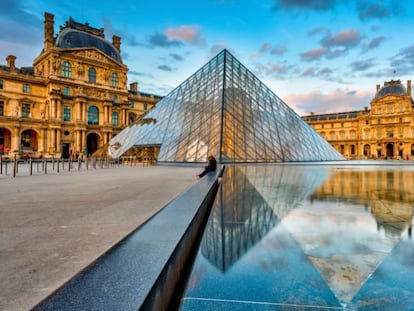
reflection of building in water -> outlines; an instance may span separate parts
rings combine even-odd
[[[248,179],[271,207],[278,218],[282,218],[292,210],[297,207],[299,203],[312,193],[328,178],[329,170],[325,168],[317,166],[308,166],[270,165],[264,166],[248,166],[244,168],[245,173]]]
[[[224,173],[221,186],[215,200],[211,215],[205,231],[201,249],[202,254],[215,266],[221,270],[225,271],[268,233],[274,227],[278,220],[270,207],[246,177],[242,169],[235,167],[227,167]]]
[[[223,175],[221,187],[217,195],[202,243],[201,252],[210,262],[223,271],[227,270],[252,247],[262,239],[282,218],[295,208],[327,178],[326,174],[327,170],[321,167],[271,166],[254,165],[250,166],[227,167]]]
[[[357,170],[339,170],[326,181],[311,197],[312,200],[318,200],[345,201],[366,206],[375,218],[379,229],[383,229],[388,234],[395,235],[399,235],[408,227],[411,236],[411,224],[413,217],[414,195],[414,172],[406,170],[379,170],[367,170],[363,171]]]

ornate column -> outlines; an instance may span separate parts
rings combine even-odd
[[[86,144],[85,135],[86,134],[84,130],[81,130],[80,135],[81,133],[81,144],[80,148],[81,147],[80,151],[83,152],[83,148],[84,149],[86,148]]]
[[[43,152],[47,151],[45,149],[45,139],[46,139],[45,134],[45,132],[46,134],[45,129],[42,128],[40,132],[40,136],[38,150],[39,152]]]
[[[11,152],[17,151],[18,154],[19,148],[21,137],[19,131],[20,133],[20,127],[16,126],[14,132],[15,130],[15,134],[12,138],[11,147],[10,153]]]
[[[60,129],[56,129],[56,139],[55,152],[60,153],[61,151],[61,131]]]
[[[62,118],[62,101],[60,99],[56,99],[57,109],[57,119],[61,120]]]

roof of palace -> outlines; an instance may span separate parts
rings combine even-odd
[[[382,97],[386,95],[400,95],[405,96],[407,95],[407,91],[405,87],[401,82],[400,80],[392,80],[384,83],[384,86],[379,89],[376,94],[375,97],[376,98]]]
[[[95,47],[110,57],[117,61],[122,63],[122,61],[120,53],[109,41],[105,40],[104,29],[102,28],[99,29],[91,27],[88,23],[83,24],[76,22],[71,18],[64,24],[66,25],[60,27],[60,31],[57,37],[55,44],[57,47],[66,48],[76,48]]]

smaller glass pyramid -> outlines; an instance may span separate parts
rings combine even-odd
[[[133,147],[160,146],[157,162],[206,162],[208,155],[214,155],[220,163],[311,161],[345,160],[337,151],[232,55],[227,50],[223,50],[205,65],[159,102],[140,122],[124,130],[110,141],[110,155],[116,159]]]

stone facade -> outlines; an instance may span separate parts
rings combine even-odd
[[[409,159],[414,160],[414,107],[413,100],[411,96],[411,81],[408,79],[406,87],[399,80],[386,81],[383,86],[377,85],[375,97],[370,101],[370,110],[367,106],[364,110],[356,111],[314,115],[312,114],[302,118],[338,150],[342,154],[349,159]]]
[[[71,19],[62,26],[58,35],[54,37],[54,15],[45,12],[44,31],[44,48],[33,63],[33,67],[16,68],[16,56],[9,55],[6,60],[6,65],[0,66],[0,154],[11,157],[15,155],[22,157],[65,157],[91,154],[108,143],[110,139],[153,107],[162,97],[138,91],[138,83],[134,82],[127,86],[128,67],[123,63],[120,55],[121,37],[113,36],[112,43],[105,40],[103,29],[92,28],[87,24],[80,24]]]

